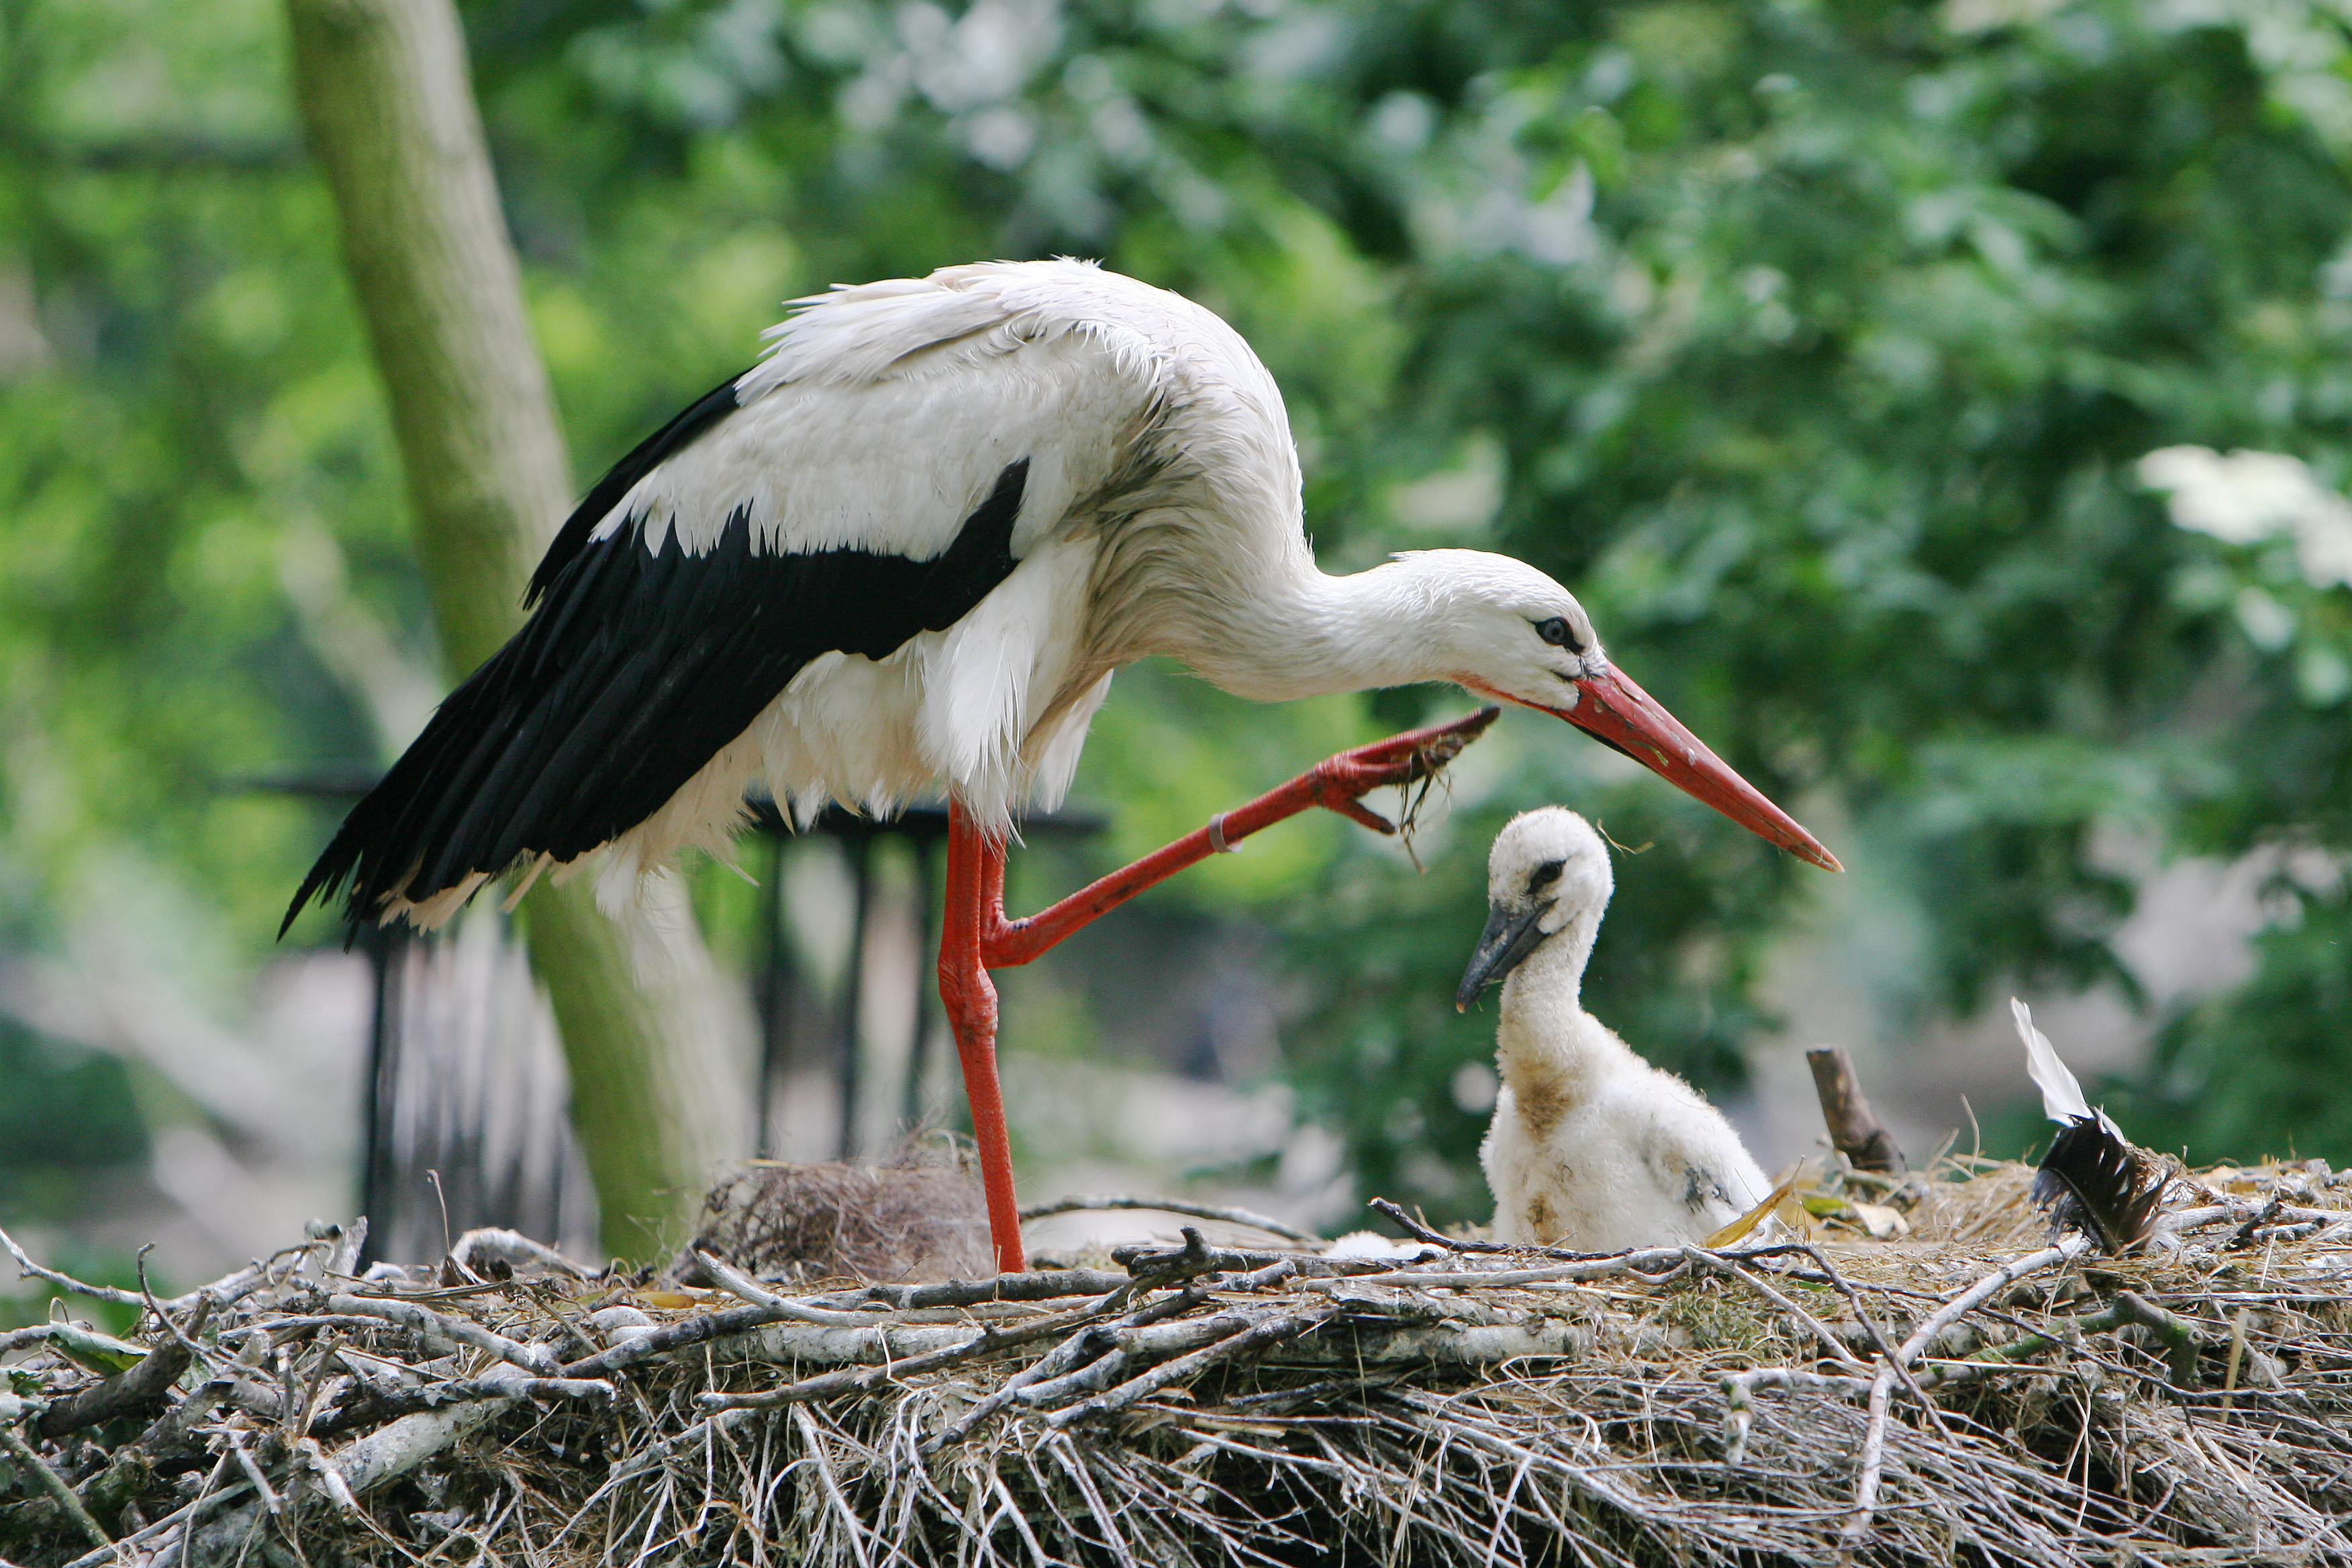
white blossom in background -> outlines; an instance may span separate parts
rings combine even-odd
[[[910,89],[936,110],[955,119],[960,137],[976,159],[1006,171],[1025,162],[1035,144],[1036,129],[1031,110],[1016,100],[1058,48],[1062,29],[1056,0],[977,0],[958,16],[929,0],[917,0],[896,10],[888,41],[872,40],[861,50],[849,20],[828,21],[825,36],[840,48],[866,53],[864,72],[845,89],[839,105],[845,119],[862,131],[877,133],[893,121]]]
[[[2140,459],[2137,470],[2143,485],[2167,494],[2170,519],[2178,526],[2242,546],[2283,538],[2292,541],[2303,576],[2315,587],[2352,585],[2352,501],[2320,481],[2302,460],[2282,454],[2241,449],[2223,455],[2203,447],[2183,446],[2152,451]]]

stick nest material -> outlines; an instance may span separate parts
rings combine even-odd
[[[707,1286],[690,1255],[698,1250],[711,1251],[753,1275],[803,1279],[845,1279],[879,1282],[972,1277],[991,1269],[993,1258],[982,1192],[958,1148],[912,1144],[898,1162],[884,1168],[847,1163],[752,1163],[719,1184],[706,1198],[699,1231],[677,1269],[689,1283]]]
[[[655,1563],[1263,1563],[2352,1562],[2351,1183],[2309,1165],[2208,1173],[2179,1186],[2158,1246],[2115,1258],[2074,1235],[2053,1244],[2024,1196],[2031,1171],[1988,1162],[1897,1184],[1837,1176],[1803,1198],[1833,1229],[1740,1248],[1670,1247],[1603,1258],[1448,1244],[1387,1259],[1185,1246],[1120,1248],[1100,1266],[958,1284],[769,1287],[713,1256],[701,1290],[577,1268],[516,1236],[474,1232],[436,1268],[349,1275],[356,1239],[337,1230],[173,1300],[82,1288],[142,1310],[127,1342],[56,1322],[0,1336],[10,1393],[0,1394],[0,1559],[34,1568],[256,1563],[634,1568]],[[1835,1226],[1847,1199],[1910,1209],[1901,1240]]]

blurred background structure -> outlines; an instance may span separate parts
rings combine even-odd
[[[1368,1192],[1483,1218],[1475,1149],[1493,1093],[1491,1018],[1448,1005],[1477,926],[1486,842],[1511,810],[1557,800],[1592,815],[1628,852],[1590,982],[1592,1011],[1735,1107],[1767,1165],[1809,1151],[1817,1127],[1801,1049],[1846,1044],[1905,1146],[2024,1144],[2018,1051],[1990,1005],[2020,991],[2137,1138],[2203,1159],[2352,1154],[2352,38],[2339,7],[2294,0],[1980,0],[1533,5],[1453,0],[478,0],[460,8],[529,302],[583,484],[679,405],[748,363],[786,296],[978,258],[1080,254],[1206,301],[1250,338],[1288,395],[1318,551],[1343,568],[1415,546],[1475,543],[1525,556],[1574,587],[1628,667],[1738,768],[1823,836],[1852,874],[1814,875],[1557,724],[1506,722],[1454,771],[1449,808],[1406,855],[1331,819],[1298,821],[1181,879],[1003,984],[1017,1152],[1034,1194],[1108,1185],[1212,1190],[1315,1225],[1350,1224]],[[90,1272],[154,1238],[162,1271],[186,1279],[359,1202],[373,972],[323,918],[273,944],[278,911],[332,825],[331,807],[251,786],[293,772],[381,766],[423,722],[443,679],[383,400],[289,90],[284,14],[268,0],[0,0],[0,1224]],[[914,1001],[927,931],[913,847],[884,838],[865,853],[867,917],[853,954],[857,857],[817,837],[687,876],[737,1019],[798,1019],[763,1138],[786,1156],[884,1151],[902,1127],[908,1068],[935,1114],[959,1103]],[[1265,709],[1152,666],[1119,677],[1076,792],[1108,826],[1015,862],[1025,907],[1346,745],[1466,705],[1459,693],[1412,690]],[[495,927],[463,927],[418,996],[501,995],[466,1026],[544,1040],[540,1002],[500,980]],[[834,1038],[850,986],[865,1070],[847,1106]],[[800,985],[761,987],[779,942]],[[548,1221],[586,1245],[578,1203]]]

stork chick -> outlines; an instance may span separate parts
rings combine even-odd
[[[1765,1199],[1771,1185],[1726,1120],[1681,1079],[1650,1065],[1580,1005],[1580,983],[1614,882],[1601,836],[1574,812],[1552,806],[1517,816],[1496,839],[1489,863],[1490,915],[1456,999],[1464,1010],[1492,983],[1503,983],[1496,1056],[1502,1082],[1480,1158],[1497,1205],[1493,1231],[1498,1241],[1601,1252],[1702,1240]]]

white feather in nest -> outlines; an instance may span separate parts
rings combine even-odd
[[[2101,1110],[2091,1109],[2076,1078],[2059,1057],[2048,1037],[2034,1026],[2030,1009],[2021,999],[2011,999],[2014,1019],[2028,1056],[2028,1071],[2042,1093],[2047,1117],[2063,1126],[2078,1121],[2093,1119],[2119,1140],[2125,1138],[2119,1127]]]

